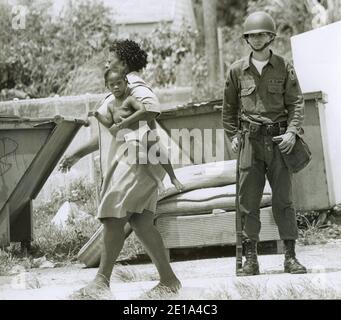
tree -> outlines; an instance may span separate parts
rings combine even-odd
[[[206,58],[208,69],[208,80],[211,87],[215,85],[218,79],[218,51],[217,28],[217,0],[203,0],[204,25],[205,41],[205,46]]]
[[[11,5],[7,2],[0,2],[0,42],[2,46],[0,53],[0,90],[5,100],[7,97],[6,93],[10,89],[18,89],[31,97],[44,97],[62,92],[71,75],[72,71],[78,66],[83,64],[95,54],[102,51],[115,27],[110,14],[110,10],[99,3],[88,1],[72,0],[64,13],[57,17],[51,17],[51,1],[36,1],[22,0],[17,3],[28,8],[24,29],[15,30],[12,26],[11,21],[13,17]]]

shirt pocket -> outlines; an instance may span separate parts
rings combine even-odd
[[[268,92],[272,94],[283,94],[284,92],[284,90],[283,85],[277,84],[268,84]]]
[[[256,104],[255,102],[256,96],[255,98],[256,85],[250,85],[242,88],[241,89],[240,95],[242,106],[245,111],[249,111],[251,112],[255,111]]]
[[[284,86],[284,80],[270,80],[267,85],[268,97],[269,106],[268,107],[274,111],[276,110],[280,110],[284,108],[284,91],[285,93]]]

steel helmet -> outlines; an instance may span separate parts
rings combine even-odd
[[[270,15],[265,12],[261,11],[259,11],[251,14],[247,17],[244,23],[244,30],[243,34],[244,36],[249,34],[265,32],[272,33],[270,34],[276,35],[276,28],[275,23],[273,19]]]

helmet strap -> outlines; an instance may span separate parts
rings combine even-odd
[[[259,52],[263,51],[266,48],[273,42],[275,37],[274,37],[269,41],[265,43],[262,47],[258,49],[254,48],[250,42],[249,41],[247,36],[245,39],[246,41],[254,51]]]

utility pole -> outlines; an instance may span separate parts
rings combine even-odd
[[[208,69],[208,78],[210,86],[213,87],[219,79],[218,74],[219,59],[218,54],[217,24],[217,0],[202,0],[203,8],[204,24],[205,44],[205,48],[206,58]]]

